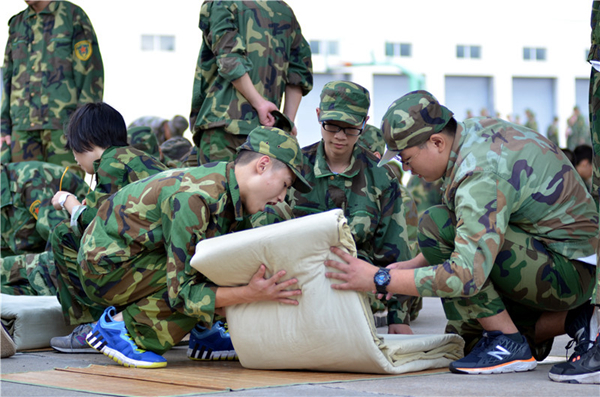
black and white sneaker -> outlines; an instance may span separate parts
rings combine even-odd
[[[521,343],[515,342],[500,331],[483,332],[483,337],[468,355],[463,358],[451,363],[449,367],[451,372],[461,374],[491,374],[513,372],[520,372],[532,370],[537,366],[537,362],[532,355],[530,348],[524,336]]]

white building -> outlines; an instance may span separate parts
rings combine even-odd
[[[590,65],[585,61],[590,43],[591,1],[506,0],[499,2],[478,0],[430,1],[379,0],[348,2],[337,0],[288,0],[302,26],[304,35],[313,47],[314,89],[302,102],[296,121],[300,143],[305,146],[321,138],[314,108],[318,107],[320,90],[326,82],[335,79],[353,80],[369,89],[372,97],[370,123],[378,126],[385,111],[393,100],[416,88],[427,88],[462,121],[469,109],[477,116],[484,107],[491,115],[498,113],[502,118],[519,116],[521,123],[525,123],[525,109],[530,108],[536,114],[540,132],[544,133],[554,116],[558,116],[562,143],[567,119],[577,104],[586,115]],[[117,108],[129,122],[142,115],[156,115],[169,118],[176,114],[189,115],[194,72],[201,41],[198,19],[201,2],[197,0],[160,1],[156,0],[73,0],[88,13],[98,36],[105,67],[105,101]],[[25,8],[23,0],[2,0],[0,22]],[[6,43],[7,28],[0,29],[0,42]]]

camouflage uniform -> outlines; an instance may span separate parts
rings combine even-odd
[[[594,152],[594,156],[593,160],[594,170],[592,181],[592,195],[596,201],[597,209],[600,209],[598,205],[600,190],[600,72],[593,66],[591,70],[589,99],[590,121],[590,128],[591,136]],[[588,57],[588,61],[600,61],[600,2],[594,1],[592,4],[592,12],[591,25],[592,29],[591,36],[591,46]],[[596,305],[600,305],[600,272],[596,266],[596,280],[595,293],[592,300]],[[596,251],[598,263],[600,267],[600,246],[598,246]]]
[[[127,329],[137,345],[144,349],[162,354],[182,339],[198,322],[211,323],[213,318],[216,286],[189,265],[198,241],[251,227],[248,217],[245,216],[233,163],[219,162],[200,167],[167,171],[135,184],[128,185],[107,200],[98,212],[98,216],[86,230],[79,253],[80,275],[86,293],[94,305],[101,307],[113,305],[122,310]],[[280,130],[257,129],[250,134],[244,148],[266,154],[285,162],[298,176],[293,186],[298,186],[302,157],[296,140]]]
[[[61,189],[75,194],[79,199],[83,198],[90,188],[83,179],[59,166],[42,162],[33,161],[29,162],[2,164],[0,181],[1,187],[1,257],[19,254],[40,252],[44,250],[51,230],[62,220],[67,219],[67,215],[62,211],[55,210],[51,203],[54,194]]]
[[[98,209],[107,198],[120,190],[125,186],[168,169],[156,159],[132,147],[110,147],[104,151],[100,159],[94,163],[96,182],[95,190],[86,195],[85,205],[74,208],[70,221],[61,222],[52,233],[50,241],[52,247],[54,263],[58,273],[56,286],[66,323],[71,325],[91,322],[97,320],[103,309],[96,312],[87,310],[88,300],[83,292],[77,271],[77,256],[80,246],[83,232],[96,216]]]
[[[55,296],[57,292],[56,288],[57,282],[52,250],[43,252],[34,254],[24,254],[0,258],[0,268],[2,269],[1,286],[1,291],[3,294],[16,295],[28,295]]]
[[[558,148],[538,133],[499,119],[481,118],[461,122],[454,138],[442,189],[444,206],[429,209],[419,223],[419,244],[422,252],[431,266],[415,269],[415,283],[420,296],[435,296],[443,298],[445,314],[450,322],[448,328],[462,335],[470,348],[481,336],[482,329],[475,319],[494,315],[506,309],[531,344],[535,323],[543,311],[560,311],[572,309],[584,303],[592,293],[595,268],[573,259],[592,255],[598,241],[598,215],[592,199],[572,165]],[[433,127],[443,127],[452,114],[442,106],[433,107],[421,92],[409,94],[390,106],[384,118],[384,135],[389,148],[400,150],[423,143],[434,132]],[[429,111],[429,130],[404,122],[406,114],[422,114]],[[549,353],[549,347],[532,345],[532,353],[538,360]],[[404,134],[418,129],[419,133]]]
[[[558,147],[560,147],[559,140],[559,135],[558,126],[554,123],[548,127],[546,134],[547,138]]]
[[[128,127],[128,129],[139,127],[149,127],[152,133],[156,138],[157,142],[157,146],[163,144],[167,139],[165,135],[165,125],[168,125],[171,134],[171,138],[178,136],[182,136],[188,126],[187,120],[181,116],[176,116],[170,120],[154,116],[144,116],[133,121]]]
[[[399,187],[401,192],[403,213],[406,222],[407,240],[411,257],[416,256],[419,251],[417,239],[418,214],[416,203],[409,191],[406,187],[402,185],[402,174],[401,165],[390,162],[386,165],[388,169],[392,171],[399,183]],[[422,307],[422,298],[402,295],[396,295],[391,307],[396,307],[398,309],[388,310],[387,324],[410,324],[410,321],[416,319]],[[385,143],[381,130],[374,126],[367,124],[359,137],[358,143],[371,152],[381,154],[385,152]],[[374,311],[378,310],[383,310],[383,307],[373,306]]]
[[[2,71],[3,77],[3,90],[1,110],[1,134],[12,136],[12,162],[36,160],[46,161],[65,166],[74,166],[83,174],[76,164],[72,152],[66,149],[66,139],[63,134],[63,124],[68,121],[70,114],[79,106],[85,103],[102,101],[103,91],[103,66],[96,36],[89,18],[81,8],[67,1],[53,1],[37,15],[30,7],[9,19],[9,34]],[[8,156],[3,152],[3,160]]]
[[[41,254],[24,254],[44,251],[52,229],[62,221],[69,218],[65,212],[55,210],[50,201],[57,191],[62,190],[72,192],[81,200],[89,190],[87,183],[78,176],[57,165],[34,161],[18,163],[12,163],[1,165],[1,221],[2,234],[1,247],[2,262],[0,266],[2,293],[17,295],[24,294],[53,294],[51,279],[55,277],[53,267],[44,269],[36,267],[35,258],[39,255],[48,255],[47,251]]]
[[[160,147],[161,153],[163,157],[163,162],[170,168],[179,168],[186,167],[182,165],[182,160],[188,157],[192,150],[192,144],[185,138],[180,136],[176,136],[165,141]],[[197,155],[194,160],[197,162]],[[196,166],[197,164],[192,165]]]
[[[585,120],[585,117],[581,114],[579,114],[573,123],[569,120],[567,120],[568,126],[570,129],[567,134],[567,149],[574,150],[578,146],[584,144],[591,145],[591,141],[589,128]]]
[[[128,137],[128,141],[129,145],[133,147],[142,151],[148,155],[159,159],[161,155],[158,140],[152,132],[150,127],[141,126],[139,127],[132,127],[130,126],[127,131]]]
[[[429,208],[435,205],[438,205],[442,203],[442,195],[441,191],[442,181],[441,179],[433,182],[428,182],[416,176],[412,175],[409,180],[407,187],[413,198],[416,204],[419,217]]]
[[[199,26],[203,34],[203,41],[198,60],[194,81],[190,124],[195,145],[199,147],[199,163],[204,164],[211,161],[231,161],[235,156],[235,149],[244,142],[249,132],[260,125],[257,113],[246,99],[231,83],[247,73],[259,94],[280,108],[286,85],[300,86],[305,96],[312,88],[312,68],[310,47],[302,35],[300,27],[291,9],[283,1],[255,2],[227,1],[205,1],[201,8]]]

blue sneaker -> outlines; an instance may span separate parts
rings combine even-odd
[[[116,314],[115,308],[111,306],[107,308],[90,333],[87,335],[86,340],[89,345],[120,364],[127,367],[148,368],[161,368],[167,365],[166,359],[159,355],[151,352],[140,349],[133,341],[126,328],[124,322],[120,321],[114,321],[112,315]]]
[[[512,372],[520,372],[532,370],[537,366],[537,362],[533,357],[526,339],[523,336],[523,342],[519,343],[515,342],[499,331],[483,332],[483,337],[468,355],[461,359],[451,363],[449,367],[450,371],[454,373],[465,374],[490,374]]]
[[[188,359],[197,360],[237,360],[238,357],[235,351],[228,331],[225,324],[219,321],[215,323],[211,329],[205,328],[197,324],[192,330],[190,334],[189,345],[187,352]]]

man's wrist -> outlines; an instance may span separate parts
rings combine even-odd
[[[60,205],[63,210],[66,210],[65,205],[66,201],[68,200],[69,196],[75,196],[71,193],[65,193],[60,197],[58,201]]]

